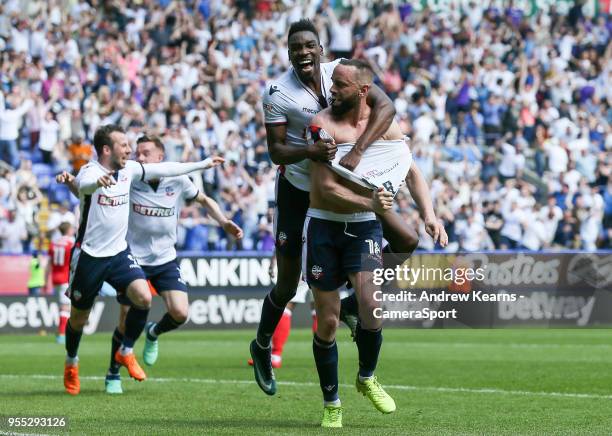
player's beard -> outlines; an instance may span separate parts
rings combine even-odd
[[[359,97],[357,93],[353,96],[344,98],[338,106],[332,103],[331,107],[331,111],[334,116],[340,116],[344,115],[352,109],[358,106],[359,102]]]
[[[111,161],[113,168],[113,170],[117,171],[124,168],[122,167],[126,166],[120,162],[123,160],[119,157],[113,157],[112,161]]]

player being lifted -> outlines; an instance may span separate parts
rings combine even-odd
[[[133,181],[130,192],[130,215],[127,239],[133,255],[143,270],[147,279],[163,299],[167,311],[158,323],[150,322],[145,327],[146,338],[143,355],[144,362],[151,367],[158,359],[158,336],[179,327],[187,321],[189,307],[186,284],[181,277],[176,255],[175,245],[177,241],[177,221],[180,206],[183,201],[194,201],[207,209],[210,215],[224,230],[227,234],[238,239],[242,238],[244,232],[235,223],[224,216],[218,204],[211,198],[200,192],[187,176],[180,176],[147,181]],[[112,394],[123,392],[119,373],[120,365],[115,359],[115,355],[121,344],[125,331],[125,320],[131,304],[125,295],[119,294],[117,298],[121,305],[119,323],[113,334],[110,365],[105,380],[105,391]],[[165,156],[165,147],[158,137],[144,135],[137,140],[136,161],[142,164],[158,163],[163,161]],[[64,172],[62,181],[74,188],[73,177]]]
[[[66,326],[70,313],[70,300],[66,293],[69,282],[70,254],[74,245],[74,238],[75,230],[72,224],[68,222],[62,222],[59,226],[59,231],[62,235],[58,239],[51,242],[49,250],[49,259],[46,276],[47,281],[50,277],[54,290],[54,294],[58,296],[60,305],[58,330],[56,342],[60,344],[65,344],[65,336]]]
[[[276,285],[265,298],[256,338],[250,345],[250,353],[253,360],[255,378],[260,388],[268,395],[275,395],[276,383],[271,361],[271,338],[287,304],[295,294],[300,276],[302,229],[309,203],[310,178],[309,169],[311,161],[327,162],[334,159],[337,148],[333,142],[319,141],[309,146],[306,141],[306,128],[315,114],[329,105],[331,98],[331,74],[340,60],[321,64],[322,49],[316,27],[308,20],[301,20],[290,25],[288,37],[288,55],[293,67],[267,86],[263,98],[268,147],[272,161],[280,166],[277,176],[275,230],[278,273]],[[358,139],[351,151],[344,156],[340,163],[351,170],[356,167],[368,146],[387,131],[395,114],[393,102],[374,84],[367,94],[366,102],[372,109],[367,127]],[[383,216],[381,223],[386,237],[395,253],[410,253],[416,248],[418,241],[417,233],[408,227],[397,213],[389,212]],[[436,219],[427,217],[426,226],[433,234],[440,229]],[[356,311],[357,304],[346,305]]]
[[[223,159],[217,157],[194,163],[179,163],[167,162],[152,164],[143,164],[129,160],[132,150],[124,130],[117,126],[107,125],[97,129],[94,135],[94,145],[98,158],[81,168],[76,178],[81,210],[79,227],[76,242],[71,255],[69,292],[71,303],[71,311],[66,330],[66,348],[67,354],[64,375],[64,387],[69,394],[75,395],[80,392],[80,381],[78,375],[78,349],[83,330],[96,297],[104,281],[108,282],[121,294],[126,294],[132,304],[125,321],[125,334],[115,355],[116,362],[127,367],[130,376],[141,382],[147,377],[133,354],[134,343],[143,331],[151,304],[151,295],[143,271],[130,252],[126,239],[128,226],[130,186],[136,180],[146,181],[186,174],[193,171],[211,168],[222,163]]]
[[[342,411],[338,394],[338,354],[335,337],[340,315],[340,302],[338,290],[348,278],[354,287],[359,309],[359,321],[355,337],[358,350],[359,368],[356,380],[357,390],[368,398],[380,412],[390,413],[396,410],[395,402],[383,389],[374,375],[382,342],[382,322],[374,316],[374,310],[381,305],[373,296],[376,289],[372,279],[372,271],[383,266],[381,253],[383,230],[377,216],[382,219],[391,212],[393,193],[385,190],[371,191],[340,176],[325,163],[313,162],[311,168],[310,206],[304,226],[305,241],[303,246],[304,274],[313,292],[318,320],[318,328],[313,340],[313,351],[324,400],[323,427],[342,427]],[[332,106],[320,112],[312,121],[312,131],[323,129],[338,143],[353,144],[366,129],[371,109],[366,104],[367,95],[372,85],[372,71],[365,62],[353,60],[344,60],[333,70]],[[412,159],[398,124],[394,121],[387,131],[367,151],[357,168],[357,172],[365,166],[378,169],[388,177],[396,177],[392,184],[397,186],[407,175]]]

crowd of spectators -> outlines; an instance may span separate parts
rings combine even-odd
[[[452,1],[442,10],[421,9],[422,1],[388,2],[356,2],[352,9],[324,1],[170,0],[3,0],[0,7],[0,252],[31,251],[43,228],[52,232],[60,216],[75,220],[76,199],[51,180],[54,174],[65,169],[75,172],[94,155],[91,141],[96,127],[110,122],[124,126],[133,142],[144,131],[162,137],[168,160],[197,160],[215,153],[224,156],[227,164],[195,180],[199,187],[214,198],[245,231],[244,241],[233,242],[198,208],[189,204],[181,210],[179,248],[187,250],[271,250],[274,244],[272,229],[275,168],[268,157],[260,98],[266,82],[289,68],[286,35],[289,23],[307,16],[316,24],[327,58],[354,57],[368,60],[377,74],[377,82],[394,101],[401,128],[411,138],[412,155],[430,183],[435,209],[450,235],[450,250],[575,248],[589,250],[612,247],[612,54],[610,14],[586,16],[580,1],[564,12],[553,5],[529,15],[509,2]],[[406,190],[397,196],[397,207],[406,220],[420,230],[420,248],[435,249]],[[46,198],[51,221],[42,226],[40,216]]]

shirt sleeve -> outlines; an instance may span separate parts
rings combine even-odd
[[[87,165],[82,167],[78,174],[76,178],[76,183],[78,188],[79,194],[89,195],[93,194],[98,187],[97,182],[99,178],[103,175],[101,171],[92,165]]]
[[[263,108],[265,120],[265,124],[277,124],[279,125],[288,123],[286,104],[280,95],[283,92],[274,84],[269,84],[264,91],[263,100]]]
[[[182,176],[182,196],[185,201],[193,201],[199,195],[199,191],[195,184],[191,180],[188,176]]]
[[[144,181],[145,174],[145,170],[143,164],[133,160],[127,160],[126,163],[125,169],[130,172],[130,176],[133,181],[139,180]]]

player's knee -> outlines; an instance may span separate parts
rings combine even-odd
[[[324,336],[334,336],[339,324],[339,319],[337,314],[325,314],[317,318],[318,327],[318,331]]]
[[[83,313],[76,315],[72,315],[69,320],[70,326],[73,330],[78,331],[82,331],[87,322],[88,318],[88,314],[81,314]]]
[[[151,295],[148,290],[142,291],[144,290],[137,290],[129,297],[133,305],[140,309],[151,309],[152,299]]]
[[[183,324],[187,321],[188,315],[188,309],[185,307],[174,307],[168,311],[169,314],[175,322],[179,324]]]

